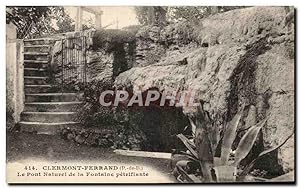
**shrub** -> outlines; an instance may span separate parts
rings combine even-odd
[[[258,156],[245,166],[239,166],[241,161],[247,156],[252,148],[261,129],[265,124],[268,118],[266,118],[254,125],[246,126],[247,130],[241,139],[236,149],[232,150],[232,145],[237,136],[237,128],[240,122],[245,107],[243,106],[226,126],[222,139],[219,139],[219,135],[205,111],[200,106],[197,110],[195,122],[191,118],[190,120],[195,139],[190,140],[181,134],[177,135],[180,140],[184,143],[188,150],[186,154],[186,158],[177,162],[173,174],[177,177],[179,181],[186,182],[226,182],[243,181],[248,174],[249,174],[257,160],[272,152],[277,150],[286,143],[288,139],[292,137],[293,133],[282,140],[280,144],[272,148],[259,153]],[[219,145],[221,148],[221,153],[220,157],[215,156]],[[173,155],[174,160],[177,155]],[[202,170],[200,174],[198,170]]]

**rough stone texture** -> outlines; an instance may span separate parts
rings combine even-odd
[[[113,59],[114,61],[113,54],[111,53],[107,53],[102,50],[98,49],[100,50],[90,50],[87,55],[87,62],[88,66],[87,71],[89,80],[93,80],[98,79],[102,80],[105,79],[111,80],[112,79],[113,67]]]
[[[74,38],[78,37],[78,40],[70,41],[66,41],[64,45],[68,51],[73,51],[73,57],[70,57],[70,52],[68,52],[69,59],[73,58],[72,60],[73,62],[77,60],[83,60],[84,50],[86,54],[86,77],[87,83],[95,79],[99,78],[103,79],[112,78],[112,74],[113,54],[111,53],[107,53],[102,49],[92,49],[93,41],[93,37],[96,31],[92,30],[87,30],[83,32],[71,32],[55,36],[56,40],[55,44],[53,46],[52,51],[52,55],[51,68],[54,74],[53,77],[54,83],[59,85],[61,83],[62,71],[61,63],[62,59],[62,43],[61,38]],[[75,87],[81,83],[77,83],[77,79],[81,77],[75,78],[65,78],[68,76],[64,76],[64,80],[68,82],[66,83]],[[82,44],[86,45],[81,48],[76,50],[76,45],[80,45]],[[78,67],[77,70],[78,72],[82,72],[81,67]],[[85,41],[81,41],[83,36],[85,36]],[[71,71],[75,71],[71,69]]]
[[[152,64],[157,63],[164,54],[165,53],[165,49],[162,44],[159,43],[160,39],[160,36],[161,28],[157,26],[146,26],[136,34],[137,39],[136,42],[136,65],[139,66],[143,66]]]
[[[257,60],[258,64],[257,71],[256,87],[258,93],[263,93],[268,90],[270,94],[267,104],[270,107],[266,110],[270,115],[268,122],[268,126],[264,128],[264,141],[266,146],[271,146],[279,143],[287,136],[291,134],[294,130],[294,78],[294,57],[289,58],[286,54],[287,48],[293,47],[293,43],[288,43],[286,44],[276,44],[269,51],[264,54],[259,56]],[[280,148],[279,153],[279,159],[283,165],[284,171],[288,171],[294,167],[294,138],[293,138],[287,142],[284,147]],[[258,114],[262,112],[259,110]]]
[[[263,130],[264,145],[266,149],[279,143],[293,131],[294,127],[294,35],[293,28],[287,32],[287,27],[284,23],[286,14],[283,7],[251,7],[253,8],[240,9],[212,16],[203,20],[199,27],[199,37],[203,43],[208,43],[199,47],[191,47],[160,59],[158,63],[142,67],[135,67],[121,74],[116,78],[115,85],[119,87],[133,88],[133,91],[150,89],[154,87],[162,91],[166,89],[180,90],[191,89],[196,91],[197,97],[205,102],[204,107],[209,113],[215,124],[221,128],[228,121],[233,117],[242,103],[246,103],[246,110],[243,119],[248,123],[260,121],[269,114],[269,119]],[[286,173],[294,168],[294,142],[292,138],[278,152],[278,162]],[[183,107],[184,113],[191,113],[191,109]]]

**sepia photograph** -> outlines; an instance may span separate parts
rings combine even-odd
[[[78,183],[87,184],[211,184],[225,183],[234,184],[296,183],[296,114],[296,98],[295,17],[296,9],[292,6],[116,6],[16,6],[5,6],[6,17],[6,183],[11,184],[45,184],[49,183],[68,184]]]

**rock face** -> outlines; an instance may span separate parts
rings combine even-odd
[[[168,89],[191,89],[197,92],[196,99],[204,101],[204,109],[209,112],[212,119],[220,128],[235,115],[242,103],[246,103],[245,115],[243,117],[245,123],[255,123],[268,116],[269,118],[263,129],[262,135],[264,148],[268,149],[278,144],[294,131],[294,34],[294,30],[285,25],[286,13],[284,7],[251,7],[253,8],[240,9],[212,16],[201,21],[199,25],[199,37],[202,43],[197,47],[189,47],[172,54],[167,54],[157,63],[142,67],[135,67],[119,75],[115,81],[115,86],[131,88],[136,91],[141,89],[145,91],[150,88],[156,88],[161,91]],[[276,161],[284,172],[288,172],[294,169],[294,138],[291,138],[278,152]],[[187,108],[183,107],[184,114],[191,111]]]

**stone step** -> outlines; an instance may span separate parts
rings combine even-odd
[[[24,55],[24,60],[32,60],[45,61],[49,61],[50,57],[49,53],[33,52],[25,52]]]
[[[83,103],[79,101],[74,101],[72,102],[35,102],[25,103],[25,106],[24,111],[31,112],[51,112],[68,111],[75,111],[79,108],[80,108]]]
[[[49,52],[24,52],[24,55],[38,56],[45,56],[49,55]]]
[[[24,84],[27,85],[44,85],[48,83],[49,77],[37,76],[24,76]]]
[[[35,45],[49,45],[54,43],[55,39],[51,38],[38,38],[36,39],[25,39],[24,42],[24,46]]]
[[[21,115],[21,121],[34,122],[52,123],[59,122],[74,122],[75,119],[76,121],[77,116],[76,112],[22,112]]]
[[[50,85],[25,85],[24,88],[25,94],[28,93],[40,93],[55,92],[55,90],[56,90],[54,86]]]
[[[49,62],[50,60],[50,55],[44,56],[46,55],[24,55],[24,60],[30,60],[41,61],[45,61]]]
[[[48,75],[48,70],[44,68],[26,68],[25,66],[24,71],[24,76],[39,76],[44,77]]]
[[[25,102],[66,102],[79,101],[82,99],[80,94],[72,93],[37,93],[33,94],[25,94]]]
[[[50,53],[49,52],[51,48],[51,46],[49,45],[26,45],[28,46],[24,46],[24,51],[25,53],[32,52],[46,53]]]
[[[42,45],[27,45],[23,47],[26,48],[39,48],[48,47],[52,47],[49,45],[44,45],[46,44]]]
[[[44,64],[48,64],[48,61],[38,60],[24,60],[24,63],[31,63]]]
[[[24,60],[24,68],[48,68],[49,65],[48,60]]]
[[[56,123],[51,122],[47,123],[41,122],[36,122],[20,121],[19,124],[21,131],[26,132],[36,132],[39,134],[50,134],[48,135],[60,134],[60,131],[64,128],[68,128],[66,127],[73,128],[78,128],[79,130],[80,124],[79,122],[54,122]]]

